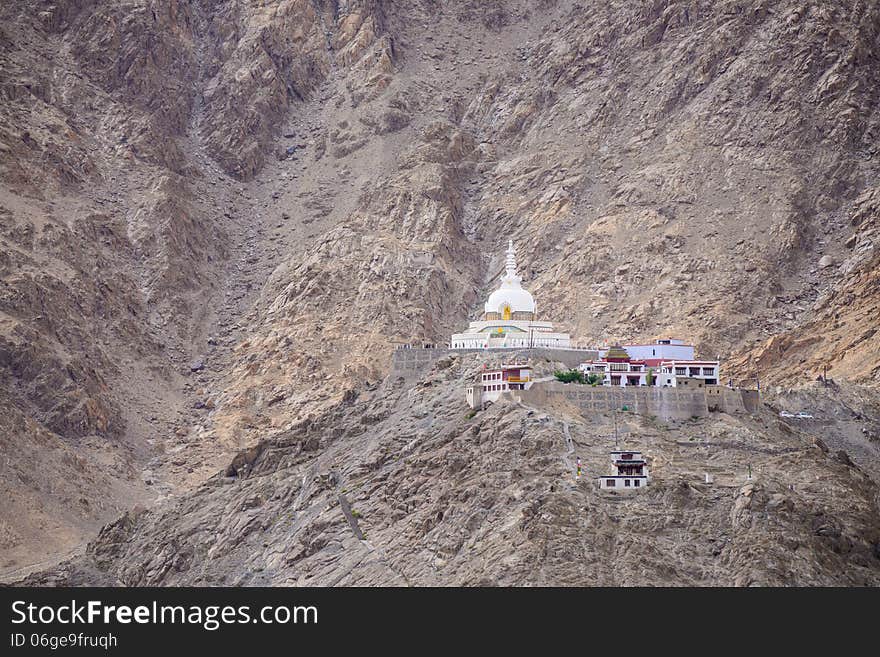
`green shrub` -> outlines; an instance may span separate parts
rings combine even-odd
[[[574,382],[582,384],[585,383],[583,373],[576,369],[572,369],[568,371],[564,371],[558,370],[553,373],[556,379],[564,383],[570,383]]]

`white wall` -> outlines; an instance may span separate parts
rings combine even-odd
[[[657,358],[683,360],[694,360],[694,347],[689,345],[665,344],[654,344],[652,345],[622,345],[632,359],[637,360],[650,359]]]
[[[618,478],[604,477],[599,477],[599,487],[603,490],[609,490],[627,492],[638,490],[647,487],[647,478],[631,477]],[[609,480],[613,480],[616,484],[612,487],[607,485]],[[639,480],[640,484],[637,488],[634,483],[635,480]],[[627,481],[631,482],[628,488],[625,483]]]
[[[476,404],[474,402],[474,387],[472,386],[467,388],[466,395],[468,405],[471,409],[476,408]]]

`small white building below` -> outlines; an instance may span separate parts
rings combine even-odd
[[[517,365],[505,366],[498,369],[483,371],[480,376],[480,380],[467,388],[466,393],[468,405],[471,409],[483,408],[487,405],[495,402],[502,394],[512,391],[529,389],[532,384],[532,371],[530,367]]]
[[[624,492],[628,492],[647,487],[649,479],[647,464],[640,451],[611,451],[613,474],[599,477],[599,489]]]
[[[506,269],[499,288],[492,292],[484,306],[484,312],[481,319],[470,323],[467,331],[451,335],[450,348],[455,349],[534,348],[550,348],[567,349],[571,347],[570,334],[555,332],[552,322],[536,321],[537,308],[533,296],[521,286],[521,278],[517,273],[514,246],[510,240],[506,256]]]

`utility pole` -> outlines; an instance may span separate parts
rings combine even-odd
[[[752,361],[753,366],[755,374],[755,378],[757,391],[758,400],[760,403],[760,382],[757,368],[755,365],[754,361]]]
[[[615,445],[616,448],[619,448],[619,437],[618,433],[617,412],[616,407],[613,412],[614,437]]]

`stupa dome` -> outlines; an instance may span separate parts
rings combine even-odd
[[[485,313],[496,313],[501,317],[509,317],[514,313],[536,313],[536,306],[533,296],[521,286],[521,278],[517,275],[516,267],[515,254],[512,241],[510,240],[506,258],[506,271],[501,280],[501,284],[489,297],[484,307]]]

